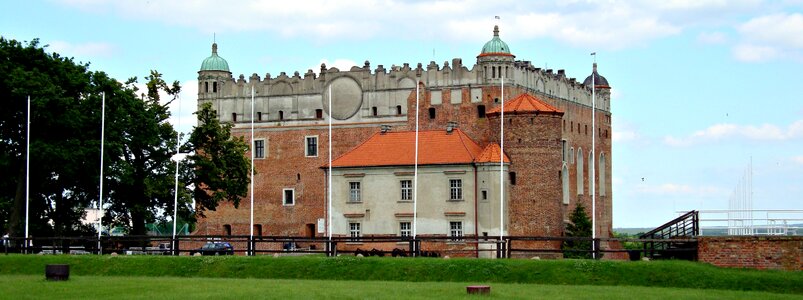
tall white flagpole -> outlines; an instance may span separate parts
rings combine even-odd
[[[27,111],[26,148],[26,199],[25,222],[25,233],[24,237],[25,249],[29,245],[29,241],[27,240],[29,236],[29,208],[30,204],[29,191],[29,187],[30,167],[29,169],[30,161],[30,127],[31,123],[30,116],[31,116],[30,111],[30,96],[28,96],[27,101]]]
[[[596,201],[595,197],[596,183],[595,175],[596,175],[595,169],[596,153],[595,143],[596,137],[595,117],[596,113],[595,103],[596,87],[595,81],[596,73],[596,52],[591,53],[594,58],[593,70],[591,75],[592,79],[592,140],[591,159],[589,160],[591,173],[590,178],[590,184],[592,200],[592,255],[596,260],[596,244],[594,241],[596,238]]]
[[[418,171],[419,137],[419,91],[420,81],[416,80],[416,104],[415,109],[416,113],[415,136],[414,172],[413,193],[413,203],[414,207],[413,220],[412,236],[414,240],[417,235],[417,179]]]
[[[327,180],[328,194],[328,204],[327,215],[328,219],[327,224],[329,228],[328,228],[327,232],[330,243],[329,245],[331,246],[332,232],[332,168],[332,110],[333,112],[332,103],[332,87],[331,82],[328,89],[328,105],[329,109],[328,114],[328,176]],[[331,251],[332,249],[328,249]]]
[[[98,254],[101,255],[102,253],[101,237],[102,229],[102,217],[104,216],[103,201],[103,181],[104,177],[103,173],[104,169],[104,154],[105,132],[105,92],[102,92],[102,107],[101,142],[100,168],[99,185],[99,192],[98,215]]]
[[[504,74],[501,77],[501,106],[500,129],[500,242],[503,238],[504,234],[504,189],[505,189],[503,168],[504,164],[504,104],[505,100],[504,95]]]
[[[253,244],[254,214],[254,167],[255,150],[254,131],[254,106],[255,90],[252,84],[251,91],[251,153],[250,188],[250,224],[249,243]],[[252,251],[248,255],[253,255],[253,249],[249,249]]]
[[[178,206],[177,208],[178,192],[178,177],[180,160],[179,156],[180,150],[179,146],[180,144],[180,133],[178,129],[179,123],[179,117],[181,110],[180,96],[177,97],[178,103],[178,110],[176,113],[176,131],[177,135],[176,138],[175,165],[174,197],[174,209],[173,220],[171,246],[171,250],[176,250],[175,240],[176,242],[177,220],[177,214]]]

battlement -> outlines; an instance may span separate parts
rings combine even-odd
[[[224,121],[250,121],[250,100],[252,86],[255,93],[256,109],[260,112],[255,121],[280,121],[303,120],[313,121],[323,119],[323,111],[328,112],[328,87],[332,86],[336,110],[345,105],[341,112],[334,112],[337,120],[353,122],[374,121],[379,117],[390,118],[394,121],[406,121],[407,97],[415,88],[415,81],[420,81],[425,93],[431,93],[431,105],[444,105],[477,102],[482,102],[482,88],[500,85],[503,77],[506,85],[559,101],[566,101],[591,107],[591,88],[566,75],[564,70],[541,69],[532,65],[530,61],[518,61],[480,62],[468,68],[459,57],[440,65],[432,61],[424,67],[420,62],[413,68],[409,64],[393,65],[388,68],[381,64],[372,69],[369,60],[362,66],[353,66],[347,72],[323,64],[317,74],[310,69],[302,75],[297,71],[290,76],[284,72],[275,77],[268,73],[261,77],[256,73],[247,78],[242,74],[235,80],[228,71],[199,71],[199,102],[213,102]],[[610,108],[607,89],[598,92],[597,109],[608,112]],[[449,101],[442,101],[444,93],[452,93]],[[460,90],[465,88],[469,90],[465,100]]]

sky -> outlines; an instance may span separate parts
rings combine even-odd
[[[181,98],[172,108],[180,131],[189,132],[195,120],[192,114],[196,106],[197,73],[204,58],[209,57],[213,40],[219,44],[219,55],[227,60],[234,77],[271,74],[319,71],[321,62],[344,70],[369,60],[373,69],[381,63],[385,66],[450,61],[455,57],[472,66],[484,43],[492,37],[493,24],[500,25],[500,35],[518,59],[531,61],[535,66],[566,70],[567,76],[581,80],[590,74],[593,60],[589,53],[595,52],[600,72],[612,86],[613,153],[609,160],[612,164],[614,227],[656,227],[676,217],[678,211],[727,209],[738,184],[751,173],[753,209],[803,209],[803,63],[803,0],[771,1],[750,0],[584,1],[453,0],[435,1],[364,0],[346,1],[215,1],[53,0],[49,1],[5,1],[0,12],[0,36],[27,42],[37,37],[48,50],[90,64],[90,69],[104,71],[121,81],[136,76],[141,80],[152,70],[159,70],[167,81],[179,81],[183,87]]]

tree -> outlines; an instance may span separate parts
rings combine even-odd
[[[584,206],[579,202],[570,215],[570,222],[567,226],[565,234],[566,237],[586,237],[590,238],[592,236],[591,231],[592,226],[591,221],[586,213]],[[592,242],[588,240],[568,240],[563,242],[562,248],[564,251],[564,258],[592,258],[592,252],[586,252],[592,250]]]
[[[186,147],[195,153],[189,157],[194,175],[192,182],[195,186],[194,197],[196,204],[196,214],[202,217],[205,210],[215,211],[220,201],[230,201],[236,209],[239,204],[240,198],[246,194],[250,182],[249,173],[251,161],[244,156],[249,147],[241,137],[231,137],[232,123],[220,123],[210,103],[204,103],[196,113],[199,125],[194,128]]]
[[[63,58],[56,53],[48,54],[36,39],[27,44],[0,38],[0,97],[3,101],[4,109],[0,111],[0,170],[5,174],[0,181],[0,207],[9,208],[0,210],[3,228],[12,236],[22,236],[26,200],[25,195],[26,175],[30,178],[30,224],[32,235],[63,235],[78,234],[91,230],[80,223],[85,208],[92,200],[97,198],[97,175],[86,170],[97,169],[100,115],[96,113],[100,103],[99,91],[113,83],[103,73],[87,71],[88,64],[77,64],[70,58]],[[30,174],[26,174],[26,140],[28,117],[26,110],[28,95],[31,99]]]
[[[107,187],[109,188],[107,214],[103,223],[126,227],[131,235],[143,235],[147,233],[146,224],[171,218],[173,209],[175,164],[171,159],[175,153],[176,141],[176,132],[168,121],[170,115],[168,106],[177,96],[180,91],[178,81],[169,86],[157,71],[152,71],[146,78],[147,91],[137,97],[136,77],[130,79],[125,83],[123,92],[107,98],[107,157],[109,163]],[[181,217],[186,218],[190,216],[187,182],[188,171],[181,171],[179,212]],[[166,94],[170,99],[162,101],[160,91]]]

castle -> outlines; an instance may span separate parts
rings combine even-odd
[[[327,236],[327,214],[331,212],[333,236],[408,235],[458,236],[508,235],[531,236],[562,236],[570,212],[581,202],[591,213],[591,182],[596,182],[596,234],[601,237],[612,236],[611,137],[610,87],[606,79],[597,73],[597,65],[583,83],[567,76],[564,70],[538,69],[528,61],[517,60],[495,26],[492,39],[483,46],[470,70],[458,57],[440,66],[433,61],[426,65],[376,66],[373,71],[369,62],[342,71],[322,64],[318,76],[310,69],[304,74],[257,75],[233,77],[227,62],[218,53],[217,44],[212,45],[212,55],[203,61],[198,78],[198,104],[211,103],[221,121],[234,123],[233,134],[244,137],[251,146],[257,174],[254,178],[254,236]],[[248,235],[250,231],[250,201],[242,201],[239,210],[226,203],[199,220],[195,234]],[[417,229],[411,223],[415,208],[412,202],[416,119],[419,127],[419,147],[417,203]],[[328,127],[330,115],[333,123],[331,142],[332,160],[332,210],[328,213],[327,190],[329,136]],[[504,100],[504,161],[500,165],[500,119]],[[596,93],[596,110],[592,112],[592,87]],[[254,140],[250,140],[253,98]],[[596,135],[596,147],[592,151],[592,135]],[[592,130],[592,113],[596,120],[596,130]],[[500,180],[504,185],[504,200],[500,192]],[[592,179],[591,163],[597,168]]]

